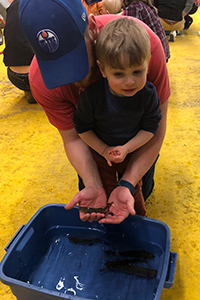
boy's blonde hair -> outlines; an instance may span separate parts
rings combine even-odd
[[[102,0],[102,6],[104,11],[106,11],[106,13],[112,14],[116,14],[120,12],[122,8],[122,1],[120,0]]]
[[[149,60],[151,55],[150,50],[150,41],[149,36],[146,30],[143,26],[133,19],[125,17],[121,17],[108,22],[100,31],[96,43],[96,53],[97,59],[100,63],[102,68],[106,66],[116,69],[123,69],[127,68],[134,66],[138,66],[142,65],[145,60]]]

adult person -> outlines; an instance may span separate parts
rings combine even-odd
[[[7,9],[6,23],[4,31],[5,39],[5,48],[3,52],[3,61],[7,69],[7,75],[11,83],[19,89],[24,91],[26,99],[29,104],[35,104],[36,102],[31,92],[29,82],[28,76],[31,62],[34,55],[33,49],[30,46],[21,30],[19,22],[19,14],[18,12],[20,0],[14,0]]]
[[[179,32],[183,30],[184,28],[185,20],[184,18],[189,12],[192,8],[194,1],[195,0],[154,0],[154,4],[158,10],[158,15],[160,19],[162,25],[165,31],[170,31],[169,40],[170,41],[174,42],[175,40],[177,30]]]
[[[107,203],[107,198],[95,163],[88,147],[80,138],[76,132],[72,120],[79,96],[83,88],[96,81],[101,77],[96,63],[95,52],[95,43],[100,29],[112,19],[123,17],[115,15],[87,16],[85,8],[79,0],[48,1],[48,11],[43,0],[21,0],[19,9],[21,26],[36,54],[32,62],[29,75],[32,93],[37,101],[44,109],[51,124],[55,126],[61,134],[68,159],[83,180],[85,188],[76,194],[70,203],[66,205],[66,209],[70,209],[77,204],[84,207],[91,207],[96,208],[105,207]],[[155,163],[165,135],[168,100],[170,93],[169,82],[164,52],[160,40],[147,25],[136,19],[140,23],[144,26],[149,35],[151,44],[151,57],[148,72],[148,80],[154,84],[161,102],[162,119],[157,134],[146,144],[137,150],[131,155],[129,165],[123,175],[123,181],[119,181],[117,186],[110,195],[108,202],[113,203],[110,209],[111,214],[105,215],[100,212],[88,214],[80,212],[80,218],[84,221],[91,221],[98,220],[105,223],[119,223],[127,217],[129,212],[133,213],[134,201],[131,191],[141,178],[143,182],[142,192],[146,200],[152,191],[154,183],[153,178]],[[37,22],[34,21],[37,13]]]

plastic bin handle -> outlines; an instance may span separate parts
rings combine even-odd
[[[167,274],[165,282],[164,287],[165,288],[169,289],[173,284],[174,283],[174,279],[176,264],[177,257],[177,253],[173,252],[170,252],[169,262]]]
[[[22,225],[17,231],[10,241],[9,242],[4,249],[6,252],[8,251],[11,245],[22,230],[23,229],[25,225]]]

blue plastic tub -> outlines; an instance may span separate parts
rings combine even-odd
[[[22,226],[6,247],[6,253],[0,265],[0,278],[3,283],[9,286],[18,300],[54,300],[58,299],[89,300],[159,300],[163,287],[170,288],[173,283],[176,263],[176,253],[170,252],[170,231],[167,225],[160,221],[138,216],[129,216],[125,221],[118,225],[103,225],[96,222],[82,222],[79,218],[79,212],[77,207],[67,212],[62,204],[51,204],[43,207],[35,214],[27,224]],[[133,259],[132,252],[145,251],[152,254],[150,258],[140,259],[135,259],[134,264],[140,267],[156,270],[157,274],[149,278],[143,277],[133,274],[128,274],[122,270],[113,270],[106,267],[110,261]]]

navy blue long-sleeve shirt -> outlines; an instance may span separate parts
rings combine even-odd
[[[155,88],[153,84],[149,82],[147,82],[144,88],[131,97],[119,97],[111,93],[106,78],[88,86],[80,96],[75,114],[73,119],[76,131],[80,134],[90,130],[93,130],[98,137],[109,146],[116,146],[125,144],[137,134],[139,130],[144,130],[156,134],[162,116],[159,108],[160,102]]]

